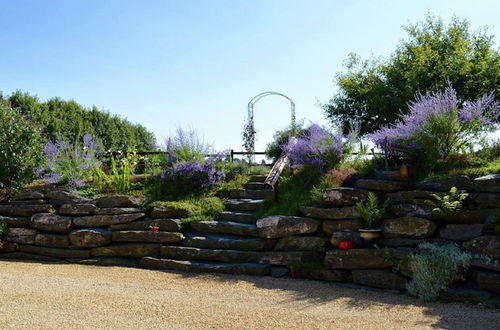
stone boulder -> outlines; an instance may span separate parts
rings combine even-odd
[[[326,238],[311,236],[290,236],[279,239],[275,247],[275,250],[294,251],[324,251],[325,247],[328,242]]]
[[[260,237],[267,238],[277,238],[291,236],[299,234],[304,234],[313,233],[317,231],[319,227],[319,222],[313,219],[293,216],[288,216],[276,215],[257,220],[256,224]]]
[[[72,221],[71,217],[62,216],[50,213],[39,213],[32,216],[30,225],[33,228],[48,232],[67,233],[71,231],[72,227]]]
[[[95,212],[95,214],[100,215],[114,215],[123,214],[140,213],[142,212],[140,208],[98,208]]]
[[[22,228],[9,228],[9,229],[5,238],[5,241],[14,243],[25,244],[34,244],[36,233],[37,235],[38,231],[34,229]]]
[[[359,189],[344,187],[340,187],[336,188],[330,188],[325,190],[323,197],[325,205],[332,206],[350,206],[355,205],[359,202],[363,202],[367,199],[368,191]]]
[[[413,217],[430,218],[434,218],[430,213],[432,207],[427,205],[407,204],[395,204],[390,206],[390,212],[398,217]]]
[[[169,231],[174,232],[182,230],[182,223],[180,219],[154,219],[156,220],[148,219],[143,220],[131,222],[131,223],[112,225],[111,224],[110,229],[115,230],[141,230],[145,231],[149,229],[152,225],[159,227],[159,231]]]
[[[21,206],[26,205],[38,205],[47,204],[47,201],[43,199],[37,199],[35,200],[12,200],[8,203],[11,205],[17,205]]]
[[[489,299],[492,295],[489,293],[478,289],[469,285],[466,286],[449,288],[444,291],[440,293],[438,300],[444,302],[476,304],[481,303]]]
[[[40,255],[49,257],[66,258],[88,258],[90,254],[89,250],[64,249],[48,247],[45,247],[30,245],[21,245],[18,250],[21,252]]]
[[[39,233],[41,234],[36,235],[34,244],[40,246],[54,247],[61,248],[67,248],[69,245],[69,240],[67,235],[53,234]]]
[[[85,227],[101,227],[113,225],[118,224],[128,223],[142,218],[146,215],[143,213],[138,213],[136,214],[109,215],[97,215],[80,217],[74,218],[73,222],[76,226]]]
[[[463,210],[442,219],[447,223],[468,224],[483,224],[488,216],[496,212],[498,209],[479,209],[475,210]]]
[[[440,237],[446,239],[459,241],[463,241],[473,239],[482,235],[485,230],[486,226],[483,224],[447,224],[444,228],[440,230]]]
[[[44,199],[44,197],[45,197],[43,193],[34,191],[26,191],[22,192],[19,192],[21,193],[15,195],[12,199],[13,200],[37,200]]]
[[[437,178],[419,181],[416,184],[416,190],[429,190],[436,191],[449,192],[452,187],[455,187],[460,190],[467,190],[469,191],[473,189],[473,183],[471,179],[467,176],[462,175],[460,176],[454,176]]]
[[[98,209],[95,205],[91,204],[63,204],[58,211],[59,214],[66,215],[87,215],[94,214]]]
[[[373,269],[366,269],[362,270],[353,270],[352,273],[353,282],[357,284],[373,287],[392,290],[397,290],[402,291],[406,290],[407,279],[400,275],[389,270]]]
[[[155,206],[150,213],[151,218],[155,219],[162,218],[185,218],[189,216],[190,214],[190,210],[181,208],[165,206]]]
[[[0,242],[0,253],[8,253],[15,252],[17,251],[19,246],[17,243],[13,243],[5,242],[1,241],[3,242]]]
[[[50,199],[50,203],[55,206],[61,206],[65,204],[83,204],[92,203],[92,199],[85,197],[73,192],[57,191],[52,191],[47,194],[47,198]]]
[[[335,232],[339,232],[345,229],[359,229],[359,223],[355,220],[328,220],[322,222],[322,230],[324,234],[330,235]]]
[[[101,208],[138,208],[145,204],[146,199],[142,196],[138,196],[120,195],[116,195],[104,196],[97,199],[97,205]]]
[[[20,206],[14,205],[0,205],[0,215],[7,216],[32,217],[30,216],[34,215],[32,214],[49,212],[52,208],[52,206],[48,204],[42,204],[40,205],[24,205]]]
[[[357,218],[359,217],[359,213],[356,207],[352,206],[348,207],[330,208],[325,208],[306,206],[300,206],[300,212],[305,216],[314,218],[318,219],[337,220]]]
[[[266,251],[262,253],[260,258],[259,263],[273,265],[278,265],[282,266],[287,265],[299,263],[303,263],[312,262],[316,260],[316,253],[309,251]]]
[[[5,223],[9,227],[28,227],[30,222],[30,218],[28,217],[12,217],[0,216],[0,223]]]
[[[407,204],[428,205],[430,201],[435,201],[433,194],[441,194],[439,193],[422,190],[412,190],[410,191],[399,191],[391,193],[386,194],[386,198],[390,204]]]
[[[121,244],[123,245],[106,246],[93,248],[91,251],[91,256],[104,257],[121,257],[140,258],[148,256],[156,256],[160,254],[160,244]]]
[[[181,241],[185,238],[184,235],[178,232],[161,232],[139,231],[115,231],[112,235],[112,241],[119,242],[142,242],[165,243],[172,243]]]
[[[474,180],[474,187],[477,192],[489,192],[500,193],[500,174],[493,174],[481,177]]]
[[[68,235],[72,245],[79,248],[90,248],[102,246],[111,243],[112,231],[107,229],[97,228],[90,228],[84,229],[75,230]]]
[[[398,181],[381,180],[375,179],[358,179],[355,184],[356,188],[366,189],[368,190],[386,192],[392,192],[406,189],[411,188],[410,182]]]
[[[358,269],[383,268],[389,268],[394,265],[392,262],[383,258],[377,250],[373,249],[352,249],[348,250],[331,250],[327,251],[324,261],[325,267],[333,269],[351,269],[349,270]]]
[[[467,199],[467,202],[469,202],[475,205],[483,207],[491,208],[495,208],[500,206],[500,193],[470,193]]]
[[[497,259],[500,259],[500,236],[481,236],[469,241],[467,241],[463,244],[463,248],[474,253],[483,254],[490,256]]]
[[[351,282],[352,280],[351,272],[344,270],[337,270],[327,269],[319,265],[313,264],[310,265],[306,264],[290,264],[291,275],[293,278],[306,279],[334,282]]]
[[[477,284],[480,288],[498,294],[500,294],[500,275],[499,273],[487,272],[476,272],[474,277]]]
[[[385,220],[382,226],[383,235],[388,238],[401,236],[406,237],[423,238],[427,237],[431,237],[434,233],[436,229],[436,224],[432,221],[426,219],[415,217],[402,217],[404,218],[390,219]]]

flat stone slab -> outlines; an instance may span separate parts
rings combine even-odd
[[[109,246],[98,247],[91,249],[91,255],[99,257],[121,257],[140,258],[148,256],[158,256],[160,252],[160,244],[142,244],[128,243],[130,244],[125,244]]]
[[[34,191],[25,191],[24,192],[20,192],[20,193],[15,195],[12,200],[35,200],[44,199],[45,197],[45,195],[43,193]]]
[[[67,235],[53,234],[40,233],[35,236],[35,245],[42,246],[50,247],[63,248],[67,248],[69,245],[69,240]]]
[[[169,231],[173,232],[180,231],[183,227],[182,223],[180,219],[146,219],[144,220],[131,222],[131,223],[111,225],[109,229],[116,230],[142,230],[144,231],[149,230],[150,226],[154,225],[158,227],[160,231]]]
[[[49,232],[64,233],[69,233],[72,229],[72,218],[70,217],[49,213],[37,213],[39,214],[34,214],[31,218],[30,226],[36,229]]]
[[[258,236],[265,238],[277,238],[291,236],[301,234],[307,234],[316,232],[318,230],[320,223],[316,220],[309,218],[277,215],[259,219],[256,223],[258,230]]]
[[[411,217],[430,218],[434,218],[430,213],[432,207],[428,205],[410,204],[394,204],[389,207],[391,213],[398,217]]]
[[[18,250],[18,246],[20,246],[16,243],[2,242],[2,244],[0,244],[0,253],[15,252]]]
[[[355,220],[327,220],[322,222],[322,229],[323,233],[330,235],[334,233],[335,232],[340,232],[345,229],[352,229],[354,230],[359,229],[359,225],[357,221]]]
[[[38,231],[34,229],[24,228],[9,228],[9,229],[5,238],[7,242],[23,244],[34,244],[35,240],[35,236],[37,235]]]
[[[11,205],[21,206],[24,205],[36,205],[47,204],[47,201],[43,199],[37,199],[33,200],[12,200],[8,203]]]
[[[366,269],[362,270],[353,270],[352,273],[353,282],[357,284],[373,287],[392,290],[397,290],[402,291],[406,290],[407,279],[400,275],[389,270],[371,269]]]
[[[234,189],[230,191],[230,197],[236,199],[259,199],[261,200],[273,196],[273,191],[271,190],[259,190],[239,189]]]
[[[211,249],[224,249],[250,251],[257,251],[269,249],[273,249],[276,242],[273,240],[267,240],[258,238],[244,237],[225,235],[197,234],[188,233],[185,240],[182,242],[183,246]]]
[[[451,302],[458,303],[468,303],[477,304],[485,301],[492,297],[491,293],[485,291],[470,287],[466,287],[462,288],[448,288],[439,295],[439,301],[451,303]]]
[[[202,233],[219,234],[226,234],[244,236],[255,236],[255,237],[259,235],[256,225],[233,222],[219,221],[194,221],[189,224],[192,229]]]
[[[260,263],[283,266],[299,263],[303,263],[317,261],[317,254],[311,251],[264,251],[260,259]]]
[[[488,216],[496,212],[498,209],[478,209],[476,210],[463,210],[459,212],[444,218],[443,220],[448,223],[465,224],[483,224]]]
[[[482,235],[486,228],[485,224],[447,224],[444,228],[440,230],[440,237],[446,239],[459,241],[463,241],[472,239],[478,237]]]
[[[80,229],[73,231],[69,234],[69,238],[73,246],[81,248],[91,248],[106,245],[111,243],[112,231],[107,229],[99,228],[89,228],[87,229]]]
[[[365,189],[374,191],[391,192],[408,189],[411,188],[411,184],[407,182],[401,181],[377,180],[379,179],[358,179],[355,184],[356,188]]]
[[[482,207],[495,208],[500,207],[500,193],[470,193],[466,201]]]
[[[234,211],[257,211],[262,205],[264,200],[262,199],[231,199],[224,202],[224,205],[227,210]]]
[[[345,187],[340,187],[336,188],[332,188],[326,189],[323,195],[323,200],[325,205],[332,206],[352,206],[359,202],[363,202],[367,200],[368,192],[367,190]]]
[[[7,216],[30,217],[34,214],[39,213],[46,213],[52,210],[52,206],[48,204],[39,204],[37,205],[0,205],[0,215]]]
[[[215,249],[203,249],[191,247],[177,246],[163,246],[161,249],[161,256],[171,259],[194,260],[237,263],[254,262],[259,262],[262,256],[263,252],[251,251],[227,250]]]
[[[290,236],[279,239],[275,247],[275,250],[280,251],[324,251],[326,246],[328,243],[328,239],[323,237],[307,236]]]
[[[87,198],[76,193],[61,191],[51,191],[47,194],[46,198],[50,199],[50,203],[55,206],[61,206],[65,204],[81,204],[92,203],[92,199],[88,198]]]
[[[500,275],[499,273],[487,272],[475,272],[474,277],[475,281],[477,284],[481,289],[496,293],[496,294],[500,294]]]
[[[166,243],[172,243],[182,241],[184,238],[184,234],[177,232],[162,232],[140,231],[114,231],[112,234],[112,241],[119,242],[143,242]]]
[[[500,174],[492,174],[485,176],[481,177],[474,180],[474,187],[475,191],[480,192],[491,192],[500,193]]]
[[[156,269],[167,269],[188,272],[203,272],[218,273],[231,274],[262,275],[269,275],[271,270],[271,266],[255,263],[240,263],[236,264],[224,263],[206,263],[190,261],[186,261],[166,259],[160,259],[149,257],[141,258],[140,264],[142,267]]]
[[[346,219],[359,218],[359,213],[356,207],[352,206],[348,207],[328,208],[315,207],[307,206],[300,206],[300,212],[304,215],[308,217],[319,219],[332,220],[341,220]]]
[[[166,206],[157,206],[152,209],[150,213],[151,218],[155,219],[160,218],[185,218],[189,216],[189,210],[184,209],[180,208],[174,208]]]
[[[359,269],[382,268],[388,268],[394,265],[392,262],[383,258],[377,250],[373,249],[352,249],[348,250],[331,250],[327,251],[324,261],[325,267],[335,269]]]
[[[101,227],[124,223],[128,223],[142,218],[146,215],[143,213],[137,213],[135,214],[109,215],[97,215],[89,216],[77,217],[73,219],[73,223],[77,226],[84,227]]]
[[[45,256],[61,258],[88,258],[90,254],[89,250],[64,249],[47,247],[43,247],[31,245],[19,245],[19,251],[22,252],[41,255]]]
[[[97,199],[97,205],[101,208],[139,208],[145,203],[146,199],[142,196],[138,196],[122,195],[117,194],[115,195],[104,196]]]
[[[473,183],[471,179],[467,176],[462,175],[460,176],[454,176],[437,178],[419,181],[415,185],[417,190],[427,190],[436,191],[449,192],[452,187],[455,187],[460,190],[465,190],[469,191],[473,189]]]
[[[350,271],[342,270],[335,270],[322,268],[315,265],[299,264],[290,264],[291,276],[294,278],[304,279],[308,279],[332,282],[352,282],[352,277]]]
[[[98,215],[110,215],[127,214],[140,213],[143,211],[139,208],[129,208],[116,207],[112,208],[98,208],[94,213]]]
[[[429,201],[433,201],[436,199],[431,195],[436,194],[442,194],[438,192],[422,190],[411,190],[409,191],[399,191],[391,193],[386,194],[386,198],[390,204],[410,204],[427,205]]]
[[[229,211],[223,211],[219,218],[220,221],[227,221],[244,223],[255,224],[256,220],[257,220],[256,216],[254,212],[237,211],[233,212]]]
[[[0,223],[6,223],[8,227],[12,228],[13,227],[25,227],[29,226],[30,221],[30,217],[17,217],[11,216],[13,217],[4,216],[0,216]]]
[[[26,260],[33,261],[47,262],[56,263],[63,263],[67,262],[65,261],[60,258],[52,257],[41,255],[29,253],[21,252],[12,252],[8,253],[4,253],[0,254],[0,259]]]
[[[395,237],[407,237],[422,238],[431,237],[434,233],[437,227],[435,222],[423,218],[413,217],[401,217],[403,218],[392,219],[388,219],[383,222],[382,229],[383,235],[388,238]]]
[[[108,266],[127,267],[136,267],[140,266],[138,260],[134,259],[122,258],[106,257],[103,257],[99,258],[93,258],[75,261],[78,263],[88,265]]]
[[[87,215],[94,214],[98,209],[95,205],[91,204],[63,204],[58,211],[59,214],[66,215]]]
[[[482,236],[476,238],[469,241],[464,242],[462,247],[465,249],[474,253],[483,254],[490,256],[497,259],[500,259],[500,236]]]

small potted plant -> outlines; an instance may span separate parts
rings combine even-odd
[[[358,220],[360,229],[359,230],[363,243],[363,247],[372,248],[377,244],[381,234],[381,225],[386,216],[386,212],[385,210],[388,204],[387,199],[381,206],[376,196],[373,192],[369,192],[366,203],[360,202],[356,204],[357,210],[360,216]]]

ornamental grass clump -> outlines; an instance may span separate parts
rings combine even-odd
[[[415,101],[409,104],[409,113],[402,115],[400,120],[393,125],[385,127],[369,135],[369,139],[384,151],[389,159],[398,159],[431,170],[441,161],[447,161],[455,156],[471,151],[479,144],[484,142],[485,134],[498,128],[498,120],[500,113],[500,106],[493,94],[488,94],[475,101],[465,102],[459,99],[455,90],[450,86],[442,91],[418,95]]]
[[[70,190],[75,190],[79,187],[85,186],[91,179],[94,169],[99,168],[102,164],[97,158],[100,152],[97,144],[90,134],[86,134],[83,138],[83,144],[76,143],[72,144],[62,140],[58,140],[54,142],[49,142],[44,146],[42,150],[46,158],[45,164],[37,169],[37,177],[51,184],[67,184]]]

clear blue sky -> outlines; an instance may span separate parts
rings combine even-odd
[[[424,19],[427,11],[448,20],[453,14],[469,19],[474,29],[489,25],[499,44],[500,32],[499,20],[500,0],[371,1],[213,0],[142,1],[120,0],[0,0],[0,91],[7,95],[18,89],[37,95],[42,100],[55,96],[74,100],[86,106],[96,106],[141,124],[152,130],[161,142],[178,125],[195,129],[218,149],[232,148],[241,149],[241,130],[248,100],[261,91],[273,90],[285,93],[295,100],[298,118],[325,124],[318,102],[325,103],[334,93],[333,75],[342,70],[342,63],[350,51],[364,56],[388,56],[404,35],[401,26]],[[289,104],[284,100],[271,96],[255,105],[256,126],[259,131],[258,150],[269,141],[273,131],[289,124]]]

